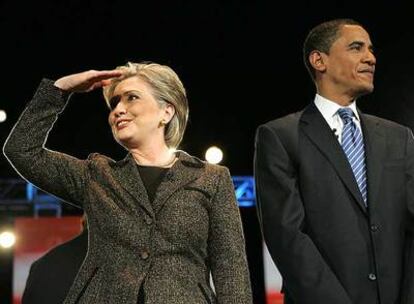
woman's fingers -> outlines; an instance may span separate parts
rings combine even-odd
[[[122,76],[122,71],[118,70],[112,70],[108,71],[90,71],[86,73],[90,73],[89,78],[92,81],[100,81]]]
[[[122,76],[122,72],[118,70],[115,70],[111,71],[95,71],[89,80],[89,87],[85,90],[87,91],[91,91],[93,90],[110,84],[112,79],[118,77]]]
[[[60,89],[65,90],[71,92],[87,92],[97,88],[101,87],[110,83],[110,79],[113,78],[122,76],[122,71],[118,70],[99,71],[93,70],[83,72],[74,74],[63,77],[59,79],[55,82],[55,86],[59,87]]]

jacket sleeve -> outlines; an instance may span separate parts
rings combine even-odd
[[[66,105],[69,95],[54,86],[51,80],[43,79],[33,98],[21,115],[18,121],[12,130],[4,145],[3,150],[4,154],[13,167],[21,176],[41,189],[75,205],[81,206],[83,201],[84,185],[88,179],[87,176],[87,162],[75,158],[65,154],[46,149],[45,145],[48,135],[59,115],[63,110]]]
[[[407,196],[406,194],[407,199],[408,217],[408,228],[414,235],[414,138],[413,134],[411,130],[407,128],[406,131],[406,171],[407,183],[406,188]]]
[[[275,132],[267,126],[264,125],[258,128],[256,135],[256,145],[254,165],[258,214],[264,238],[271,256],[283,278],[283,291],[293,299],[293,303],[310,304],[353,304],[340,282],[325,261],[310,237],[303,231],[306,224],[305,213],[300,191],[298,187],[298,174],[295,164]]]
[[[408,216],[407,217],[407,232],[405,252],[404,275],[404,283],[402,287],[402,299],[401,303],[407,304],[412,303],[412,299],[414,299],[414,139],[412,131],[407,128],[406,131],[406,175],[407,179],[406,190]]]
[[[218,180],[217,191],[212,199],[212,203],[210,217],[210,230],[208,242],[208,253],[218,304],[248,304],[252,303],[252,297],[248,267],[245,250],[245,244],[240,215],[230,174],[227,168],[223,168]]]
[[[37,289],[36,286],[36,282],[39,282],[35,279],[36,273],[36,267],[38,262],[34,261],[30,267],[29,272],[29,273],[23,293],[22,298],[22,304],[24,304],[33,303],[36,298],[36,293]],[[40,280],[40,278],[37,279]]]

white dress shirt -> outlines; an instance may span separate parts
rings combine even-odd
[[[321,96],[316,94],[314,101],[317,108],[325,119],[329,126],[336,136],[340,144],[342,139],[343,122],[338,113],[339,108],[345,108],[336,103]],[[356,125],[362,133],[359,115],[356,108],[356,104],[355,100],[346,108],[350,108],[354,114],[353,120]]]

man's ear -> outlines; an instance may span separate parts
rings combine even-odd
[[[327,58],[325,54],[319,51],[315,50],[309,54],[309,58],[308,58],[310,63],[315,70],[322,73],[325,72],[326,68],[326,62]]]

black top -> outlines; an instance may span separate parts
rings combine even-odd
[[[147,166],[137,165],[138,170],[142,180],[147,192],[149,200],[152,203],[155,197],[155,193],[163,178],[169,168],[156,167],[152,166]],[[145,304],[145,294],[143,288],[142,284],[139,292],[137,304]]]
[[[147,192],[150,202],[152,203],[155,197],[155,195],[156,191],[164,176],[169,169],[169,168],[156,167],[152,166],[147,166],[137,165],[138,169],[140,175]]]

